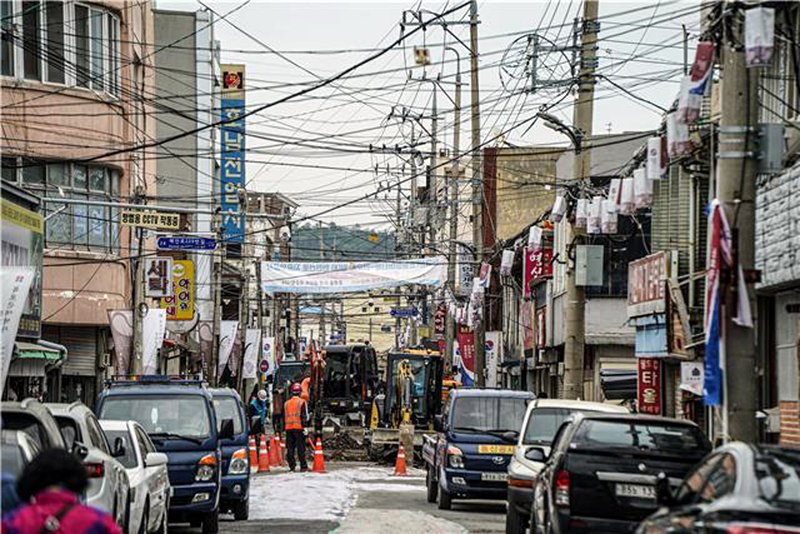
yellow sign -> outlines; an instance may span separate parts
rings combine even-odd
[[[478,450],[479,454],[496,454],[513,455],[515,447],[512,445],[479,445]]]
[[[177,321],[192,320],[194,313],[194,265],[192,260],[175,260],[173,263],[172,275],[173,281],[173,296],[161,298],[160,308],[166,309],[167,315],[167,320]]]
[[[1,219],[6,222],[19,226],[36,233],[43,234],[43,217],[39,214],[6,200],[2,200],[1,209]]]
[[[123,211],[120,215],[120,224],[124,226],[133,226],[167,230],[176,230],[180,229],[180,215],[176,213],[164,213],[148,211]]]

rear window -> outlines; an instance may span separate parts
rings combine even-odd
[[[760,491],[764,499],[778,506],[784,505],[795,509],[800,507],[800,452],[772,451],[768,454],[757,458],[755,465],[756,476],[758,480]]]
[[[466,396],[455,399],[451,411],[451,425],[454,430],[477,431],[519,431],[526,411],[528,399],[520,397],[500,397],[478,396],[472,397]]]
[[[537,408],[532,411],[523,438],[523,443],[528,444],[550,444],[556,432],[561,425],[573,412],[573,410],[562,408]]]
[[[658,422],[587,420],[582,424],[575,441],[580,444],[598,447],[629,448],[644,450],[675,451],[681,452],[692,451],[706,451],[707,445],[699,430],[691,426]]]
[[[68,450],[72,449],[76,441],[83,442],[81,435],[80,430],[76,422],[71,417],[66,417],[56,416],[55,419],[59,427],[59,429],[66,444]]]
[[[1,450],[2,454],[1,460],[2,470],[4,474],[12,475],[16,478],[22,471],[25,466],[25,462],[22,451],[19,445],[7,443],[4,443]]]
[[[215,397],[213,401],[218,425],[218,429],[221,429],[222,422],[226,419],[233,419],[234,434],[241,434],[244,430],[244,423],[243,423],[237,400],[231,397]]]

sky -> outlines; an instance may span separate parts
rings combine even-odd
[[[251,2],[213,2],[206,4],[223,18],[214,24],[215,38],[220,42],[222,62],[246,64],[247,107],[278,101],[344,71],[361,61],[370,60],[335,83],[275,105],[248,119],[247,130],[260,136],[248,138],[247,189],[282,192],[300,204],[299,215],[338,224],[390,229],[394,217],[397,193],[388,186],[401,182],[403,204],[411,182],[409,146],[414,144],[424,158],[430,154],[433,90],[437,92],[438,149],[453,153],[456,55],[443,49],[449,45],[460,54],[463,73],[461,151],[470,149],[468,52],[463,43],[469,43],[468,8],[462,8],[445,17],[448,31],[437,25],[427,26],[375,59],[370,58],[400,39],[403,13],[419,12],[424,21],[460,4],[453,2]],[[566,123],[571,123],[573,95],[567,92],[563,81],[571,78],[573,20],[583,11],[580,0],[508,2],[479,1],[479,78],[482,143],[521,146],[565,143],[565,138],[532,119],[543,106]],[[676,96],[683,69],[683,24],[687,27],[690,62],[700,26],[699,2],[600,2],[599,72],[594,115],[594,134],[655,129]],[[555,46],[538,49],[537,78],[551,82],[550,87],[531,87],[529,36],[534,34]],[[193,10],[202,8],[197,1],[157,2],[159,8]],[[414,64],[414,46],[428,48],[431,64],[425,67]],[[397,146],[402,148],[400,156],[391,152]],[[406,25],[406,34],[415,29]]]

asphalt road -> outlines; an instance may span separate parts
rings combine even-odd
[[[260,474],[255,477],[250,504],[250,521],[234,522],[231,517],[223,516],[219,532],[235,534],[273,532],[324,533],[335,531],[339,534],[400,532],[410,534],[437,532],[442,534],[471,533],[499,533],[505,531],[505,502],[456,501],[450,511],[439,510],[436,505],[426,502],[424,474],[421,470],[412,470],[409,477],[391,477],[391,469],[363,463],[328,464],[328,474],[310,474],[288,473],[284,470],[274,470],[268,474]],[[178,534],[199,532],[186,525],[170,525],[169,531]]]

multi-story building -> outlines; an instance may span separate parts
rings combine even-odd
[[[107,310],[130,308],[131,284],[130,255],[132,229],[119,224],[120,209],[111,203],[127,201],[133,190],[149,191],[155,185],[155,162],[137,147],[155,138],[155,122],[146,119],[153,93],[153,26],[150,2],[97,1],[92,3],[15,0],[0,2],[2,27],[0,80],[3,106],[2,178],[44,199],[45,233],[44,272],[42,288],[42,339],[66,346],[69,356],[64,364],[60,398],[49,395],[50,400],[92,400],[109,362],[110,340]]]

